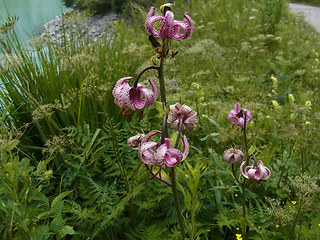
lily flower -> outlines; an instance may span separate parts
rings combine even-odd
[[[242,151],[238,149],[231,148],[226,150],[225,150],[223,154],[223,159],[228,162],[234,163],[243,161],[244,159],[244,155]]]
[[[265,180],[269,178],[271,174],[271,172],[268,168],[264,166],[263,162],[260,159],[258,166],[256,161],[256,159],[254,165],[255,166],[246,166],[244,170],[243,169],[243,168],[246,163],[246,161],[243,162],[240,167],[241,174],[246,178],[249,179],[261,180]]]
[[[170,138],[165,138],[164,143],[158,143],[150,140],[150,138],[154,136],[158,133],[162,133],[159,131],[153,131],[144,137],[139,148],[139,154],[142,162],[151,166],[158,166],[162,168],[168,167],[172,167],[176,166],[179,162],[183,161],[187,156],[189,151],[189,145],[186,136],[182,136],[183,149],[181,151],[173,147],[172,142]]]
[[[147,89],[143,84],[137,84],[137,87],[133,87],[128,84],[127,81],[131,81],[132,77],[125,77],[118,80],[112,92],[114,99],[115,104],[122,108],[129,108],[133,110],[141,109],[145,107],[149,107],[153,105],[158,96],[158,90],[155,84],[151,78],[148,80],[153,90]]]
[[[151,7],[149,12],[147,16],[145,26],[148,34],[153,36],[157,38],[164,38],[176,40],[185,40],[191,36],[194,30],[194,23],[186,11],[184,15],[185,21],[180,21],[174,20],[174,15],[170,8],[166,12],[165,10],[164,16],[159,16],[161,15],[154,16],[155,12],[155,8]],[[155,29],[154,25],[156,21],[161,21],[160,25],[159,30]],[[179,33],[181,29],[184,33]]]
[[[138,146],[139,146],[143,140],[143,138],[147,135],[138,133],[137,135],[130,137],[127,141],[128,146],[132,149],[134,150],[138,150],[139,149],[135,147]]]
[[[246,109],[241,109],[240,104],[241,103],[236,103],[233,110],[231,110],[227,118],[232,124],[239,126],[243,128],[244,128],[244,125],[248,125],[252,119],[253,118],[251,112]],[[245,121],[245,117],[246,119],[246,124]]]
[[[194,124],[198,121],[197,118],[197,113],[185,104],[181,106],[181,104],[179,103],[177,103],[173,105],[170,105],[170,112],[167,121],[170,125],[171,123],[171,128],[174,129],[179,130],[179,122],[181,118],[182,120],[184,125],[186,126],[187,130],[192,130],[196,125]]]

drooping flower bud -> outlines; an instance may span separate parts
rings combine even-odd
[[[138,150],[137,146],[140,146],[141,142],[142,142],[144,137],[145,137],[145,134],[140,134],[140,133],[136,135],[129,138],[127,142],[128,146],[134,150]]]
[[[225,150],[223,154],[223,159],[228,162],[235,163],[240,162],[244,160],[244,154],[241,150],[233,148],[231,148],[226,150]]]
[[[179,123],[181,118],[183,124],[186,126],[187,130],[192,130],[196,125],[194,124],[198,121],[197,118],[197,113],[189,107],[186,104],[182,105],[179,103],[177,103],[173,105],[170,105],[170,111],[167,122],[171,124],[171,128],[174,129],[179,130]]]

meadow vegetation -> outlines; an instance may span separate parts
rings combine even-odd
[[[144,29],[146,15],[150,7],[131,6],[131,24],[120,18],[110,27],[109,35],[95,43],[75,31],[59,45],[51,43],[50,38],[36,38],[21,46],[14,32],[14,16],[0,26],[0,77],[1,81],[0,102],[0,155],[0,236],[4,239],[180,239],[179,227],[170,188],[155,179],[149,180],[150,176],[138,154],[127,146],[127,139],[143,129],[146,133],[161,126],[161,106],[130,114],[116,106],[111,92],[116,82],[124,76],[134,76],[150,63],[155,52]],[[246,129],[251,152],[272,171],[269,180],[251,181],[246,189],[247,221],[247,239],[300,239],[309,240],[320,239],[320,216],[319,212],[320,186],[319,122],[320,118],[320,36],[300,18],[289,12],[287,0],[176,0],[175,15],[182,20],[184,11],[188,11],[195,23],[195,29],[191,38],[182,42],[172,42],[172,47],[179,52],[174,58],[167,58],[165,62],[165,78],[167,90],[171,92],[167,100],[168,104],[183,102],[199,113],[197,127],[188,134],[190,149],[188,157],[177,166],[178,189],[188,239],[241,239],[242,215],[242,189],[232,175],[230,165],[223,160],[222,154],[227,149],[243,143],[242,132],[227,120],[228,113],[237,101],[252,112],[253,119]],[[159,7],[163,2],[155,1],[154,6]],[[146,73],[144,80],[155,75]],[[64,16],[72,19],[72,12]]]

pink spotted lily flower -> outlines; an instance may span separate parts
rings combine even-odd
[[[132,149],[134,150],[138,150],[138,146],[140,146],[140,145],[143,140],[143,138],[147,135],[143,134],[138,133],[138,134],[134,136],[129,138],[127,141],[128,146]]]
[[[240,167],[241,173],[244,177],[248,179],[261,180],[265,180],[269,178],[271,174],[271,172],[268,168],[264,166],[263,162],[260,159],[258,166],[256,161],[256,159],[254,165],[255,166],[246,166],[244,170],[243,169],[243,168],[246,163],[246,161],[243,162]]]
[[[171,128],[174,129],[179,130],[179,122],[181,118],[183,124],[186,126],[187,130],[191,130],[195,127],[195,123],[198,121],[197,118],[197,113],[185,104],[181,106],[181,104],[179,103],[177,103],[173,105],[170,105],[170,112],[167,121],[170,125],[171,123]]]
[[[251,112],[246,109],[241,109],[240,104],[241,103],[236,103],[233,110],[231,110],[227,118],[232,124],[239,126],[243,129],[245,124],[248,125],[252,119],[253,118]],[[245,116],[246,118],[246,124],[245,121]]]
[[[147,16],[145,26],[148,34],[154,37],[164,39],[164,38],[176,40],[184,40],[190,37],[194,30],[194,23],[186,11],[184,15],[185,21],[180,21],[174,20],[174,14],[170,9],[166,11],[164,16],[159,16],[161,15],[154,16],[155,12],[156,11],[154,7],[151,7],[149,12]],[[161,21],[160,24],[159,30],[155,29],[154,25],[156,21]],[[181,29],[184,33],[179,33]]]
[[[240,162],[244,160],[244,155],[242,151],[238,149],[232,148],[225,150],[223,154],[223,159],[228,162],[235,163]]]
[[[145,107],[149,107],[153,105],[158,96],[158,90],[155,84],[151,78],[148,80],[153,90],[147,89],[143,84],[137,84],[137,87],[130,86],[127,82],[133,78],[131,77],[125,77],[118,80],[112,92],[114,99],[115,104],[122,108],[129,108],[134,111],[138,109],[141,109]]]
[[[144,137],[139,148],[139,154],[142,162],[151,166],[158,166],[162,168],[168,167],[172,167],[176,166],[179,162],[183,161],[187,156],[189,151],[189,145],[186,136],[182,136],[182,141],[183,147],[182,151],[179,150],[173,147],[172,142],[170,138],[165,138],[164,143],[160,143],[149,140],[157,134],[162,132],[158,131],[152,131]]]

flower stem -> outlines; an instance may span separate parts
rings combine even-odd
[[[145,165],[148,171],[152,176],[151,175],[151,179],[155,178],[160,181],[164,183],[170,187],[172,187],[172,184],[169,182],[157,176],[157,174],[155,174],[151,171],[150,170],[148,165],[146,163]]]
[[[243,239],[245,240],[247,239],[246,232],[246,194],[246,189],[245,187],[246,183],[246,179],[244,179],[242,183],[242,214],[244,223],[242,227],[242,231]],[[247,166],[249,162],[249,153],[247,141],[246,128],[247,118],[246,120],[247,115],[245,111],[244,114],[244,129],[243,127],[244,141],[246,154],[245,155],[246,162],[245,166]]]
[[[162,51],[160,55],[160,64],[158,68],[158,75],[160,87],[160,90],[161,102],[165,104],[163,105],[166,105],[166,94],[165,89],[164,72],[163,68],[164,64],[164,60],[167,49],[167,44],[166,39],[163,39],[162,46]]]
[[[140,79],[144,72],[148,71],[146,70],[155,69],[159,69],[159,67],[157,66],[149,66],[145,68],[137,75],[137,76],[134,83],[133,87],[136,88],[137,88],[138,83]]]
[[[234,177],[239,185],[243,184],[239,181],[239,180],[235,172],[234,163],[232,163],[232,172]]]
[[[295,234],[295,229],[298,218],[299,215],[302,207],[302,203],[300,203],[296,216],[294,220],[290,234],[290,235],[289,239],[293,239],[293,238]]]
[[[172,187],[171,187],[174,199],[176,209],[178,218],[178,223],[179,223],[182,240],[183,240],[187,237],[186,236],[184,228],[184,222],[182,214],[182,209],[181,211],[180,203],[178,198],[177,185],[175,172],[175,168],[173,167],[171,170],[171,175]]]
[[[181,118],[180,117],[179,122],[178,135],[176,140],[174,148],[177,148],[179,143],[180,138],[183,124],[183,119]]]
[[[165,143],[166,131],[166,121],[167,119],[165,113],[163,116],[162,126],[161,133],[161,144],[164,144]]]

